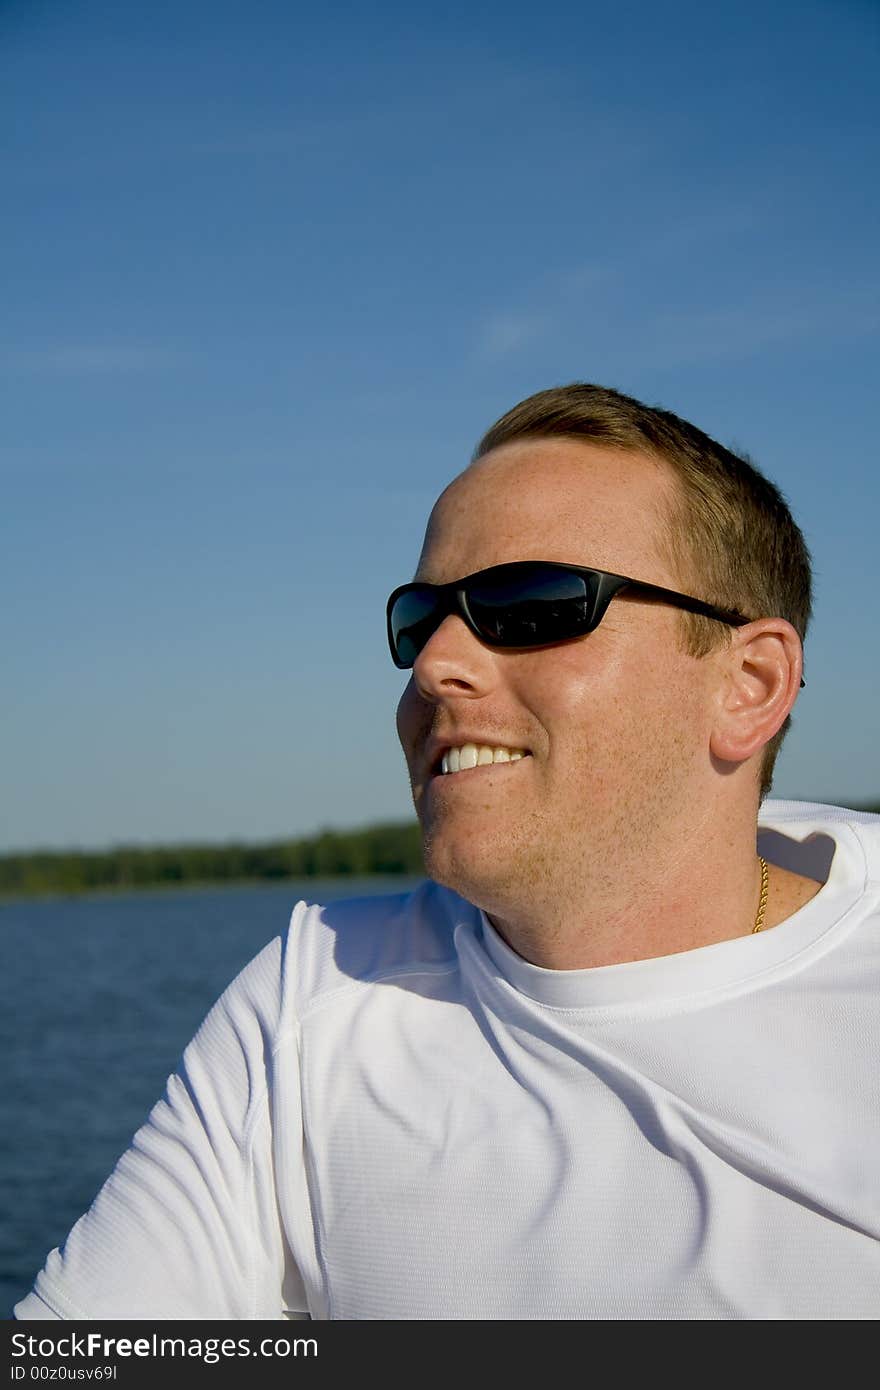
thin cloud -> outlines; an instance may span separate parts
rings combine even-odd
[[[478,337],[477,349],[480,357],[487,361],[497,361],[507,357],[533,342],[542,335],[546,325],[544,317],[513,312],[501,312],[490,315],[482,325]]]
[[[397,125],[394,113],[386,111],[360,112],[355,114],[323,119],[305,119],[281,127],[244,130],[222,134],[212,138],[188,142],[184,147],[188,154],[198,156],[284,156],[324,147],[354,137],[376,138],[383,130],[393,132]]]
[[[133,346],[98,344],[65,344],[31,348],[9,348],[0,350],[0,364],[5,370],[37,374],[72,375],[130,374],[158,370],[177,364],[179,360],[175,355],[163,350]]]
[[[872,278],[832,286],[778,286],[747,302],[729,303],[722,299],[710,306],[668,307],[661,302],[648,306],[640,295],[632,293],[624,272],[613,267],[587,265],[544,279],[527,293],[532,304],[542,303],[540,312],[526,305],[488,315],[478,329],[475,356],[487,364],[503,360],[550,338],[561,353],[581,358],[596,351],[596,323],[602,324],[601,343],[604,360],[624,363],[627,369],[683,367],[711,362],[755,359],[775,350],[795,351],[802,346],[852,343],[876,336],[880,327],[880,296]]]
[[[605,265],[587,264],[563,272],[546,275],[528,292],[532,302],[541,300],[541,309],[534,309],[526,306],[493,311],[486,315],[477,331],[475,348],[477,357],[484,362],[501,361],[534,344],[560,325],[573,310],[582,314],[585,301],[591,292],[606,285],[612,274]]]
[[[606,265],[590,264],[561,273],[557,288],[559,295],[564,297],[567,304],[572,295],[583,295],[599,287],[606,287],[612,278],[618,278],[619,274]]]
[[[875,291],[866,294],[840,295],[830,302],[815,301],[798,304],[762,300],[761,305],[720,307],[716,310],[657,315],[650,326],[651,357],[665,365],[684,365],[692,363],[754,356],[769,348],[790,344],[847,342],[876,334],[880,325],[880,312]]]

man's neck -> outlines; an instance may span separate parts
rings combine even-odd
[[[495,928],[511,948],[529,962],[548,969],[574,970],[669,955],[752,934],[758,916],[761,887],[760,864],[754,846],[745,846],[735,855],[729,849],[707,871],[705,855],[698,865],[689,854],[651,878],[646,872],[628,883],[628,891],[600,892],[585,886],[580,898],[569,881],[563,895],[532,895],[530,902],[512,908],[507,903],[486,912]],[[805,905],[822,888],[822,883],[769,863],[767,900],[761,930],[767,932]]]

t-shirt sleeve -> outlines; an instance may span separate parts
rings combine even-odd
[[[103,1186],[88,1212],[76,1223],[62,1247],[51,1252],[33,1290],[14,1310],[16,1318],[111,1319],[245,1319],[307,1316],[305,1293],[282,1232],[274,1176],[270,1095],[281,1031],[281,940],[275,940],[260,953],[222,995],[187,1048],[164,1093]]]

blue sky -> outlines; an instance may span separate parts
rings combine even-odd
[[[804,690],[778,770],[774,794],[856,802],[880,798],[876,710],[879,472],[874,435],[878,377],[877,150],[880,11],[871,0],[624,4],[340,5],[182,0],[6,0],[0,6],[4,290],[0,337],[3,436],[0,556],[4,653],[0,849],[273,837],[412,814],[392,714],[404,681],[384,648],[384,598],[413,572],[430,504],[496,416],[533,390],[572,379],[600,381],[683,414],[726,444],[745,449],[787,494],[815,558],[817,599]]]

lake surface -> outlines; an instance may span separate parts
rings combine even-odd
[[[236,974],[270,940],[284,930],[296,901],[326,902],[342,897],[404,890],[417,880],[372,877],[304,881],[0,904],[0,1052],[6,1064],[0,1098],[0,1317],[10,1317],[12,1305],[30,1288],[49,1251],[58,1244],[88,1206],[132,1136],[162,1092],[167,1078],[210,1006]]]

